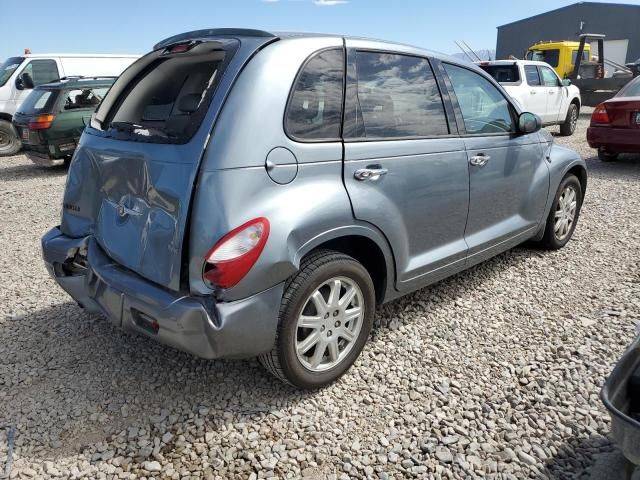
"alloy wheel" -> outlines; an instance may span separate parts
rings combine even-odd
[[[365,311],[363,294],[357,283],[346,277],[341,276],[332,278],[324,282],[312,292],[305,302],[297,321],[295,347],[297,358],[306,369],[315,372],[320,372],[328,370],[340,364],[349,353],[356,343],[362,328]]]
[[[573,185],[568,185],[562,192],[559,198],[555,212],[554,231],[555,236],[558,241],[564,240],[570,233],[575,220],[577,205],[577,193]]]

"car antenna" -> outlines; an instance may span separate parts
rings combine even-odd
[[[470,46],[463,41],[462,42],[473,54],[477,59],[480,63],[482,60]]]
[[[462,47],[457,41],[454,41],[454,42],[466,57],[472,62],[474,62],[474,60]]]

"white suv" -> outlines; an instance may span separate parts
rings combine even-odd
[[[577,86],[571,85],[570,80],[560,80],[553,68],[546,63],[537,61],[513,60],[498,60],[500,61],[478,62],[480,67],[496,79],[519,105],[522,110],[534,113],[540,116],[544,125],[560,125],[560,133],[566,136],[574,134],[581,105],[580,91]]]

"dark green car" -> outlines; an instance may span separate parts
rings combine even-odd
[[[51,166],[69,162],[81,135],[92,114],[116,78],[109,77],[102,78],[69,78],[36,87],[26,98],[14,116],[13,123],[22,141],[25,155],[36,164]]]

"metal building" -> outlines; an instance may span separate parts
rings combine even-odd
[[[558,40],[577,40],[580,33],[606,34],[604,48],[605,58],[620,64],[632,62],[640,58],[640,5],[590,2],[580,2],[574,4],[504,25],[498,27],[496,54],[496,59],[504,59],[511,55],[521,58],[529,47],[539,41]]]

